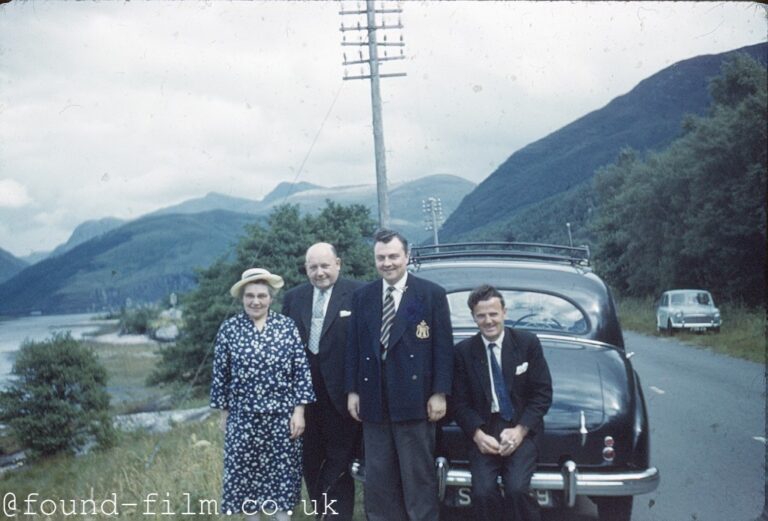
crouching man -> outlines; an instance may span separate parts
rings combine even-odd
[[[538,456],[537,436],[543,431],[543,418],[552,402],[552,386],[550,373],[539,341],[535,334],[504,327],[506,310],[503,295],[491,286],[483,285],[471,292],[467,303],[480,332],[455,347],[455,373],[453,381],[453,405],[456,421],[471,441],[469,455],[472,478],[472,499],[477,518],[489,520],[540,521],[539,505],[528,493]],[[497,484],[498,475],[502,478],[504,489],[503,498]]]

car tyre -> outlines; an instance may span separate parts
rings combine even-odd
[[[671,336],[675,334],[674,328],[673,327],[671,321],[668,321],[667,324],[667,330],[666,330],[668,335]]]
[[[619,496],[617,497],[604,497],[596,500],[598,512],[599,521],[630,521],[631,517],[633,501],[633,496]]]
[[[712,330],[715,334],[719,334],[720,332],[720,326],[716,326],[718,327],[713,327]]]

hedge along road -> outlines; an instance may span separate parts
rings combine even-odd
[[[640,377],[647,403],[650,423],[652,464],[660,469],[661,483],[655,492],[635,497],[632,521],[753,521],[763,510],[765,483],[765,387],[764,366],[689,346],[670,338],[660,338],[625,332],[626,351],[636,353],[631,359]],[[591,501],[579,499],[575,510],[568,512],[551,511],[544,514],[544,521],[592,521],[598,518]]]

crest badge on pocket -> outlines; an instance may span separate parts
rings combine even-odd
[[[424,319],[416,327],[416,337],[420,339],[428,339],[430,336],[430,329],[428,325]]]

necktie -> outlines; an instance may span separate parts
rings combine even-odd
[[[308,344],[308,348],[311,353],[316,354],[319,352],[319,344],[324,320],[325,310],[325,305],[327,290],[320,290],[313,308],[310,335]]]
[[[383,306],[382,317],[381,335],[380,338],[382,349],[382,360],[386,359],[391,329],[395,314],[395,310],[393,292],[395,288],[392,286],[388,286],[386,295]]]
[[[499,412],[502,418],[507,421],[511,421],[515,414],[515,410],[508,393],[504,384],[503,374],[495,356],[494,349],[498,346],[494,343],[489,343],[488,346],[490,353],[491,366],[493,375],[493,385],[498,400]]]

